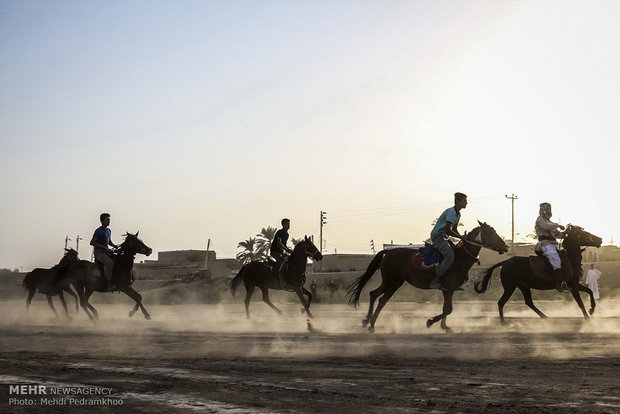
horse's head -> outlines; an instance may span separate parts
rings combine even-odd
[[[142,254],[148,256],[152,253],[152,249],[143,242],[138,237],[139,231],[134,235],[127,232],[125,236],[125,241],[120,245],[123,251],[132,255],[137,253]]]
[[[493,250],[501,254],[508,252],[508,247],[504,240],[497,234],[493,227],[489,225],[485,222],[478,221],[479,225],[477,233],[475,228],[470,234],[474,240],[470,240],[479,243],[483,247],[488,249]]]
[[[570,224],[568,224],[565,231],[565,236],[564,243],[574,240],[578,246],[589,246],[600,247],[602,243],[602,238],[594,235],[586,231],[581,227]]]
[[[304,240],[299,243],[296,247],[303,248],[305,256],[314,260],[318,261],[322,260],[323,256],[316,246],[313,243],[311,239],[304,235]]]
[[[71,248],[67,249],[66,247],[65,249],[65,253],[62,258],[58,264],[58,265],[62,267],[71,265],[78,262],[79,260],[77,251]]]

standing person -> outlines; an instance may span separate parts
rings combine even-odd
[[[335,293],[338,288],[338,284],[337,286],[333,279],[329,282],[328,287],[330,291],[330,299],[333,298],[333,297]]]
[[[282,229],[281,229],[276,232],[273,240],[270,246],[270,254],[276,261],[276,267],[278,272],[278,276],[283,289],[290,289],[290,286],[286,282],[285,277],[285,273],[283,270],[286,260],[288,256],[284,253],[292,254],[292,250],[286,246],[289,236],[288,231],[290,228],[290,221],[287,217],[281,220]]]
[[[318,301],[317,290],[318,285],[317,287],[316,279],[314,280],[313,280],[310,286],[310,290],[313,296],[314,301],[316,302]]]
[[[602,273],[600,270],[594,268],[594,264],[591,264],[589,269],[586,275],[585,282],[592,291],[595,299],[600,299],[600,294],[599,290],[598,281]]]
[[[108,290],[113,286],[112,282],[114,259],[110,255],[111,252],[108,246],[117,247],[111,240],[111,229],[109,228],[110,222],[110,214],[106,213],[101,213],[100,218],[101,226],[96,229],[90,242],[90,245],[94,247],[94,255],[95,259],[104,265],[104,276],[108,284]]]
[[[466,208],[467,204],[467,195],[463,193],[458,192],[454,194],[454,206],[445,210],[438,219],[431,233],[431,238],[433,246],[440,252],[443,257],[442,261],[437,267],[435,276],[430,285],[430,289],[443,289],[441,279],[452,265],[455,259],[455,255],[451,245],[448,241],[449,236],[464,240],[464,236],[460,235],[457,229],[461,215],[460,210]]]
[[[563,292],[569,290],[564,277],[561,266],[561,261],[558,250],[559,248],[557,238],[562,238],[565,227],[550,220],[552,216],[552,208],[550,203],[544,202],[539,205],[539,215],[535,223],[535,231],[539,241],[535,246],[533,250],[541,252],[547,258],[553,269],[555,284],[556,288],[559,292]]]

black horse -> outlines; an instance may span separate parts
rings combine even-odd
[[[76,313],[79,309],[78,304],[78,298],[71,287],[68,279],[62,280],[63,276],[71,265],[78,262],[78,252],[72,249],[65,249],[65,253],[58,264],[49,269],[37,268],[28,273],[24,278],[22,285],[28,292],[26,304],[28,309],[31,303],[33,297],[37,291],[47,296],[47,300],[49,305],[56,315],[58,315],[53,305],[52,296],[58,295],[60,299],[67,317],[69,317],[66,303],[64,297],[63,290],[73,296],[76,302]]]
[[[249,306],[255,286],[262,290],[263,301],[279,314],[283,314],[269,299],[269,289],[278,290],[284,290],[278,277],[267,262],[261,261],[254,261],[244,266],[231,282],[230,286],[233,296],[241,281],[243,281],[246,289],[245,305],[246,313],[246,317],[250,319]],[[288,267],[285,278],[296,294],[304,307],[308,317],[312,317],[309,309],[313,294],[303,287],[306,278],[305,274],[308,257],[314,260],[320,261],[323,257],[311,240],[307,237],[303,237],[305,239],[297,244],[289,258],[288,263]],[[307,302],[302,294],[309,296]]]
[[[475,284],[475,292],[482,293],[487,290],[493,270],[502,266],[500,275],[504,292],[498,302],[500,321],[505,324],[503,308],[517,287],[522,293],[526,304],[543,319],[547,316],[535,306],[532,299],[531,289],[544,290],[552,290],[556,288],[553,277],[549,272],[545,278],[541,278],[541,272],[535,272],[531,266],[529,257],[516,256],[496,264],[488,269],[483,279]],[[590,294],[591,305],[590,314],[594,313],[595,303],[593,292],[588,288],[578,283],[582,275],[582,268],[581,263],[583,250],[580,246],[591,246],[600,247],[602,239],[587,232],[580,227],[568,224],[562,246],[567,255],[569,263],[565,264],[565,259],[562,264],[564,275],[571,275],[566,282],[573,296],[583,313],[585,319],[589,318],[579,294],[579,290]],[[537,258],[532,256],[532,258],[542,262],[542,258]]]
[[[130,317],[140,308],[147,320],[151,317],[142,304],[142,296],[131,287],[133,283],[133,266],[135,255],[139,253],[147,256],[152,253],[152,249],[144,244],[138,237],[139,232],[134,235],[127,232],[124,242],[120,246],[114,257],[113,277],[114,287],[110,290],[103,274],[103,265],[82,260],[69,267],[66,276],[78,293],[81,307],[91,319],[98,319],[98,311],[89,303],[89,299],[93,292],[105,292],[120,291],[126,294],[136,302],[134,309],[128,313]]]
[[[347,295],[350,304],[357,307],[362,289],[380,266],[382,282],[378,288],[370,292],[370,303],[367,316],[362,322],[363,326],[370,324],[369,331],[373,333],[375,323],[380,312],[392,296],[402,285],[405,281],[420,289],[429,289],[435,273],[418,269],[413,263],[419,251],[409,248],[399,248],[390,250],[383,250],[375,256],[364,273],[350,285]],[[452,331],[446,324],[446,318],[452,311],[452,298],[454,293],[468,278],[467,272],[477,261],[478,253],[482,247],[490,249],[502,254],[508,251],[507,245],[497,234],[493,228],[485,223],[478,222],[480,226],[475,228],[466,236],[466,240],[458,244],[455,250],[455,261],[443,277],[443,284],[446,290],[442,290],[444,301],[442,313],[427,321],[427,328],[441,320],[441,327],[448,332]],[[380,295],[379,303],[373,313],[374,302]]]

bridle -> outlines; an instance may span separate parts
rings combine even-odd
[[[487,244],[483,237],[483,232],[482,227],[479,227],[479,232],[475,239],[473,240],[464,239],[462,245],[463,248],[468,255],[474,259],[478,259],[478,255],[474,255],[466,248],[466,243],[483,248],[490,249],[488,250],[498,251],[492,247]]]

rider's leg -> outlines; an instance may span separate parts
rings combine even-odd
[[[442,254],[443,258],[441,262],[437,267],[435,276],[433,280],[430,285],[430,289],[442,289],[440,278],[443,277],[448,270],[454,262],[455,257],[454,252],[449,242],[440,235],[432,238],[433,246]]]
[[[277,275],[278,275],[279,281],[283,289],[286,289],[287,285],[284,276],[283,268],[285,263],[285,256],[279,252],[273,251],[272,250],[271,255],[276,261],[275,267]]]
[[[568,287],[564,279],[563,273],[561,267],[561,260],[558,253],[557,249],[555,245],[547,245],[542,247],[543,253],[553,268],[553,272],[556,289],[560,292],[562,292],[568,289]]]
[[[104,252],[96,252],[95,255],[96,259],[101,262],[104,266],[104,276],[107,281],[108,289],[112,284],[111,284],[113,272],[114,260],[110,257]]]

